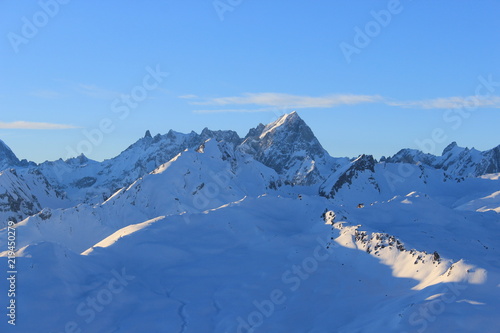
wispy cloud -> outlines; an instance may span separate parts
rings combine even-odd
[[[238,109],[240,108],[223,109],[209,110],[210,109],[200,110],[194,110],[198,113],[219,112],[259,112],[270,111],[279,108],[299,109],[310,108],[330,108],[342,105],[351,105],[365,103],[374,103],[383,101],[382,96],[372,95],[365,95],[341,94],[321,96],[312,96],[296,95],[280,93],[247,93],[240,96],[221,97],[202,100],[203,99],[189,102],[194,105],[208,105],[218,106],[241,105],[253,105],[259,107],[255,109],[247,108]],[[196,99],[196,96],[187,95],[191,99]]]
[[[500,96],[478,97],[479,96],[457,97],[443,97],[431,99],[408,101],[399,101],[383,97],[379,95],[332,94],[323,96],[312,96],[296,95],[281,93],[269,93],[246,93],[239,96],[220,97],[204,99],[194,95],[185,95],[178,98],[187,99],[191,105],[207,106],[207,108],[194,110],[195,113],[212,113],[235,112],[247,113],[250,112],[263,112],[274,111],[278,108],[283,109],[331,108],[345,105],[368,104],[379,103],[402,108],[427,109],[450,109],[468,107],[481,107],[500,108]],[[212,109],[208,106],[219,107]],[[237,107],[242,105],[242,109]]]
[[[39,122],[16,121],[14,122],[0,122],[0,129],[25,129],[48,130],[53,130],[68,129],[79,128],[72,125],[63,124],[59,124]]]
[[[481,97],[475,96],[469,96],[467,97],[449,97],[412,101],[387,101],[386,104],[399,107],[408,108],[431,109],[453,109],[467,107],[485,107],[500,108],[500,96]]]
[[[237,113],[235,112],[244,113],[265,112],[277,111],[278,109],[279,108],[272,107],[269,107],[265,108],[255,108],[245,109],[241,108],[231,109],[202,109],[194,110],[195,113],[225,113],[230,112]],[[290,110],[287,108],[283,108],[283,110]]]
[[[198,97],[197,95],[191,94],[188,94],[184,95],[178,96],[179,98],[184,99],[197,99]]]
[[[118,92],[102,88],[98,86],[89,84],[79,84],[76,90],[80,93],[92,98],[101,99],[112,99],[117,98],[120,94],[120,92]]]
[[[46,99],[55,99],[60,98],[64,95],[60,93],[60,92],[52,90],[38,90],[30,93],[30,95],[36,97]]]

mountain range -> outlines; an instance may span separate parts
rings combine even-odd
[[[3,141],[0,145],[0,255],[7,257],[7,221],[15,221],[19,279],[19,317],[16,332],[154,332],[478,332],[499,332],[500,284],[500,216],[500,145],[488,151],[462,148],[453,141],[439,157],[412,149],[403,149],[394,155],[378,160],[365,154],[352,158],[330,156],[301,117],[294,111],[269,124],[260,124],[241,138],[235,131],[208,130],[186,134],[171,131],[153,136],[148,132],[116,157],[99,163],[82,156],[38,164],[19,159]],[[118,293],[111,286],[113,279],[124,282]],[[1,322],[2,332],[14,329]]]

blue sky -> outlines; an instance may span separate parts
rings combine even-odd
[[[295,110],[309,125],[330,155],[355,157],[359,154],[390,155],[405,147],[420,148],[438,155],[449,142],[484,150],[500,144],[500,26],[498,1],[328,1],[200,0],[170,1],[80,1],[59,0],[22,1],[9,0],[0,2],[0,136],[19,157],[39,162],[69,157],[80,152],[96,160],[113,157],[150,130],[153,135],[173,129],[180,132],[200,131],[205,127],[212,129],[234,129],[242,136],[252,127],[275,120],[281,114]]]

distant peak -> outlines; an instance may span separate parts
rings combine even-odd
[[[245,137],[245,139],[249,138],[250,137],[258,137],[263,131],[265,127],[265,125],[261,123],[259,123],[259,124],[257,127],[253,128],[250,129]]]
[[[372,155],[362,154],[357,157],[357,158],[353,160],[352,164],[358,164],[372,166],[369,168],[373,169],[373,167],[376,163],[376,161]]]
[[[86,154],[82,153],[76,157],[81,161],[88,161],[88,158],[84,155]]]
[[[212,131],[207,127],[206,127],[201,131],[201,135],[204,136],[209,136],[213,135],[213,131]]]
[[[5,164],[1,166],[4,167],[7,165],[10,166],[18,165],[20,161],[12,151],[8,145],[6,144],[1,140],[0,141],[0,164]]]
[[[443,150],[442,155],[445,155],[446,154],[457,147],[458,147],[458,143],[457,145],[456,141],[454,141],[451,143]]]
[[[152,138],[152,136],[149,130],[148,129],[145,133],[144,138]]]
[[[79,164],[83,164],[88,162],[90,160],[82,153],[76,157],[74,157],[70,158],[65,161],[66,163]]]

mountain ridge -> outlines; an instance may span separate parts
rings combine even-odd
[[[138,147],[145,148],[156,143],[169,140],[168,144],[173,145],[178,144],[177,151],[198,146],[208,139],[214,138],[218,141],[223,141],[231,142],[235,146],[250,146],[259,148],[253,153],[257,159],[267,165],[271,165],[278,169],[282,166],[272,161],[264,151],[278,139],[273,137],[277,129],[281,129],[281,133],[286,131],[299,134],[285,138],[290,141],[297,140],[309,153],[315,157],[331,156],[321,145],[310,128],[300,117],[297,112],[293,112],[283,115],[273,122],[266,125],[262,124],[250,129],[244,137],[240,137],[234,130],[211,130],[205,127],[199,134],[193,131],[186,134],[169,130],[165,135],[157,134],[153,137],[150,131],[146,131],[144,136],[127,147],[124,151],[113,157],[100,162],[92,160],[83,154],[63,160],[68,164],[85,164],[89,162],[103,164],[108,164],[130,150]],[[395,163],[423,164],[445,170],[452,169],[451,164],[457,163],[457,158],[451,160],[451,157],[457,157],[468,159],[470,163],[478,159],[478,155],[483,156],[477,162],[482,164],[472,172],[467,173],[467,164],[457,168],[457,177],[470,176],[479,176],[489,173],[495,173],[500,172],[500,145],[484,151],[479,151],[473,148],[461,147],[454,141],[445,147],[441,155],[432,155],[413,148],[404,148],[390,157],[381,157],[380,162]],[[12,168],[38,167],[46,163],[55,163],[61,160],[36,163],[19,159],[5,142],[0,139],[0,170]],[[158,145],[158,151],[162,151],[166,145]],[[167,162],[171,154],[159,164]],[[260,141],[253,145],[249,141]],[[360,156],[349,158],[355,160]],[[287,146],[284,151],[290,152]]]
[[[221,148],[222,158],[230,160],[231,168],[236,169],[247,159],[252,159],[275,171],[277,175],[267,179],[267,187],[276,189],[282,186],[310,186],[309,192],[332,198],[345,186],[350,187],[355,179],[365,175],[373,188],[378,191],[384,179],[376,181],[373,175],[375,166],[382,164],[397,164],[412,165],[416,167],[415,172],[421,176],[426,173],[422,166],[443,172],[443,180],[451,179],[458,181],[491,173],[500,172],[500,146],[484,152],[460,147],[454,142],[447,146],[441,156],[426,154],[414,149],[403,149],[391,157],[383,158],[379,163],[370,155],[361,155],[356,158],[336,158],[329,155],[315,136],[311,129],[300,117],[296,111],[285,115],[266,125],[260,124],[241,137],[233,130],[211,130],[205,127],[199,134],[193,131],[186,134],[169,130],[165,135],[157,134],[153,137],[148,129],[143,136],[115,157],[101,162],[94,161],[82,155],[65,160],[49,161],[39,164],[19,160],[5,143],[0,142],[0,166],[15,169],[19,175],[18,179],[3,177],[12,185],[5,185],[4,196],[8,197],[8,188],[23,186],[19,183],[32,178],[33,173],[40,175],[31,185],[41,188],[48,187],[47,194],[39,193],[40,197],[25,197],[26,204],[37,209],[25,209],[21,215],[13,198],[6,202],[0,212],[0,217],[9,218],[19,221],[41,209],[38,202],[48,202],[48,208],[68,207],[79,203],[98,204],[105,201],[120,189],[125,188],[169,161],[184,151],[200,149],[207,141],[211,140],[228,145]],[[392,180],[401,180],[400,172],[395,172]]]

